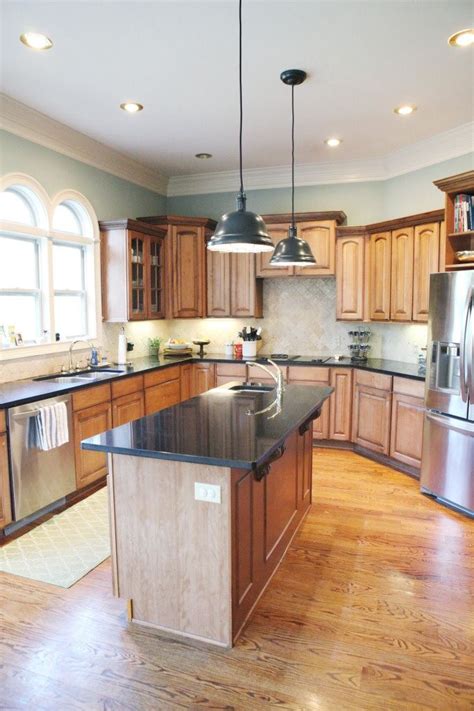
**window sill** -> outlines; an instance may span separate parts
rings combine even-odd
[[[59,355],[68,353],[71,344],[74,340],[42,344],[31,344],[19,346],[13,346],[10,348],[0,348],[0,362],[42,356],[55,355]],[[80,352],[89,350],[86,344],[79,342],[73,352]],[[95,338],[88,338],[92,343],[94,343]]]

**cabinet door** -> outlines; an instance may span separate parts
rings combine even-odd
[[[328,368],[308,367],[289,367],[288,383],[293,383],[311,385],[329,385],[330,377]],[[322,406],[320,417],[314,420],[313,425],[313,439],[324,440],[329,439],[330,406],[330,397]]]
[[[231,254],[231,315],[234,317],[260,317],[262,313],[261,282],[257,283],[255,272],[255,254]]]
[[[421,468],[422,445],[424,414],[424,399],[394,392],[392,403],[391,437],[390,448],[390,456],[417,469]]]
[[[0,434],[0,530],[11,522],[11,507],[10,490],[8,464],[7,447],[7,439],[6,434]]]
[[[391,319],[395,321],[410,321],[412,317],[413,295],[413,265],[414,243],[414,230],[412,226],[407,228],[393,231],[391,235],[391,292],[390,311]]]
[[[73,413],[73,422],[75,449],[76,479],[77,488],[79,489],[105,476],[106,472],[106,453],[81,450],[80,445],[81,441],[94,435],[104,432],[112,427],[112,410],[110,402],[104,402]]]
[[[193,396],[195,396],[205,392],[215,387],[215,365],[212,363],[196,363],[193,367]]]
[[[194,366],[192,363],[188,363],[181,366],[180,371],[180,397],[181,401],[186,401],[194,396],[193,388],[194,370]]]
[[[368,449],[388,455],[390,442],[391,392],[377,389],[362,385],[356,385],[354,394],[353,413],[353,441]]]
[[[297,225],[299,237],[309,243],[316,261],[316,265],[312,267],[295,267],[295,274],[303,276],[329,276],[335,274],[335,251],[336,247],[335,228],[335,221],[324,221],[320,222],[306,223],[302,222]]]
[[[352,369],[346,368],[332,368],[330,384],[335,389],[330,398],[330,416],[329,439],[344,441],[350,441],[351,437],[352,409]]]
[[[348,237],[336,239],[336,285],[337,293],[336,318],[342,320],[356,320],[360,321],[364,319],[364,264],[365,238],[361,236]]]
[[[372,320],[389,320],[390,316],[391,270],[390,268],[391,260],[391,236],[390,232],[371,234],[369,241],[369,318]]]
[[[231,270],[230,272],[231,255],[229,254],[211,251],[207,250],[207,315],[210,317],[229,317],[231,313],[230,288]]]
[[[428,321],[429,296],[430,274],[439,271],[440,251],[440,226],[438,222],[433,224],[419,225],[414,228],[414,272],[413,295],[413,320],[424,322]]]
[[[275,278],[289,276],[294,274],[294,267],[273,267],[269,265],[270,260],[272,256],[273,252],[264,252],[256,255],[256,277],[268,277]],[[269,235],[275,247],[280,241],[288,236],[288,223],[283,223],[281,224],[273,224],[267,225]]]
[[[138,232],[129,231],[128,236],[130,267],[129,273],[130,277],[129,290],[129,320],[143,320],[147,318],[148,310],[148,262],[149,256],[148,252],[149,248],[146,235]],[[116,288],[123,288],[124,285],[118,284]]]
[[[130,422],[133,420],[143,417],[145,413],[144,398],[143,392],[134,392],[114,399],[112,402],[112,416],[113,428]]]
[[[155,386],[149,387],[145,389],[145,411],[146,415],[152,414],[166,408],[179,403],[181,398],[180,387],[180,379],[165,382]]]
[[[205,316],[206,306],[205,302],[206,270],[206,251],[204,231],[203,227],[189,226],[178,226],[174,225],[171,229],[171,274],[172,278],[171,301],[172,318],[199,318]]]
[[[164,290],[164,241],[160,238],[151,236],[147,238],[147,247],[148,251],[147,260],[148,279],[147,286],[147,297],[148,319],[161,319],[165,317]]]

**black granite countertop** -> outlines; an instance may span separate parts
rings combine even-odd
[[[275,392],[235,392],[230,389],[235,383],[230,383],[179,404],[85,440],[81,443],[82,449],[117,453],[135,456],[249,469],[256,469],[278,448],[295,429],[315,416],[334,389],[325,386],[287,385],[283,394],[281,411],[275,416],[271,417],[274,410],[260,414],[251,414],[268,406],[275,398]]]
[[[55,383],[42,380],[26,379],[0,384],[0,409],[7,408],[71,392],[97,384],[132,376],[141,373],[160,368],[167,368],[188,361],[196,362],[237,363],[244,363],[245,361],[221,354],[209,354],[201,358],[196,355],[192,356],[167,358],[145,357],[134,359],[130,368],[123,368],[121,373],[110,373],[110,378],[104,378],[99,381],[86,381],[79,383]],[[404,362],[381,359],[370,359],[364,363],[353,363],[348,357],[338,361],[333,358],[321,363],[316,355],[299,355],[286,359],[275,359],[280,365],[332,367],[351,367],[424,381],[426,376],[418,374],[418,365]],[[257,359],[263,361],[267,356],[261,353]]]

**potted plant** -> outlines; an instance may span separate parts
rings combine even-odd
[[[149,341],[149,348],[152,353],[155,352],[156,357],[159,358],[160,352],[160,348],[162,343],[162,339],[158,337],[154,337],[156,338],[150,338]]]

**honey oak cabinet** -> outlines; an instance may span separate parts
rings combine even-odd
[[[288,382],[312,385],[321,385],[328,386],[330,383],[330,369],[326,367],[298,366],[290,366],[288,369]],[[330,397],[322,406],[320,417],[313,421],[313,438],[319,440],[326,440],[329,438],[330,402]]]
[[[388,456],[390,445],[391,404],[392,398],[392,377],[381,374],[355,370],[355,378],[353,408],[352,433],[353,441],[361,446]]]
[[[393,321],[409,321],[412,319],[413,297],[413,273],[414,251],[414,229],[412,226],[392,231],[391,236],[391,281],[390,304],[390,319]]]
[[[112,418],[113,428],[140,418],[145,415],[145,401],[143,392],[133,392],[112,400]]]
[[[263,313],[263,282],[256,278],[255,254],[226,254],[207,251],[207,258],[208,269],[207,278],[207,315],[211,317],[261,317]]]
[[[234,381],[245,384],[247,376],[247,367],[245,363],[217,363],[215,370],[215,382],[216,386],[219,386],[229,382]]]
[[[341,228],[342,235],[336,239],[336,319],[341,320],[349,320],[362,321],[366,318],[364,297],[366,292],[365,268],[366,264],[365,253],[367,242],[367,237],[363,230],[350,233],[350,228]]]
[[[166,232],[163,228],[143,224],[135,220],[124,220],[100,221],[101,241],[102,294],[104,321],[121,322],[138,320],[161,319],[165,317],[166,294],[166,278],[164,240]]]
[[[107,472],[106,461],[106,456],[103,452],[87,451],[80,449],[80,442],[85,439],[101,433],[112,428],[112,403],[108,400],[73,412],[73,426],[75,449],[76,483],[77,488],[80,489],[105,476]]]
[[[270,265],[270,260],[272,256],[273,252],[263,252],[256,255],[256,273],[257,277],[267,277],[276,278],[294,275],[294,267],[276,267]],[[267,224],[268,233],[275,247],[280,241],[288,236],[289,223],[283,223],[279,224]]]
[[[162,369],[145,373],[144,377],[145,395],[145,414],[148,415],[176,404],[181,401],[181,367],[178,365],[168,368]]]
[[[0,433],[0,529],[2,529],[10,523],[12,519],[11,514],[11,503],[10,490],[7,445],[7,437],[5,433]]]
[[[186,363],[180,366],[180,397],[181,401],[185,401],[193,397],[194,393],[193,383],[194,371],[194,367],[193,363]]]
[[[395,377],[393,387],[390,447],[390,457],[418,469],[421,468],[422,445],[424,416],[424,383],[416,381]]]
[[[381,321],[390,320],[391,272],[391,232],[372,233],[369,238],[368,263],[369,293],[369,318],[372,320]]]
[[[330,276],[335,275],[335,232],[336,224],[334,220],[326,220],[328,221],[308,222],[303,222],[298,225],[298,231],[299,237],[308,243],[312,251],[316,261],[316,265],[305,267],[295,267],[295,275],[306,276]]]
[[[413,286],[413,321],[426,322],[428,319],[430,275],[441,269],[440,261],[441,241],[441,223],[429,223],[431,224],[418,225],[414,227],[414,268],[413,273],[414,277]]]
[[[207,313],[207,254],[206,243],[216,225],[214,221],[206,218],[169,215],[143,217],[137,218],[142,222],[166,229],[166,271],[169,276],[166,305],[166,314],[168,319],[179,318],[204,318]]]
[[[211,363],[194,363],[193,368],[192,391],[192,395],[196,396],[209,390],[215,387],[215,364]]]
[[[353,370],[350,368],[341,368],[332,368],[330,374],[330,385],[335,389],[330,398],[329,439],[343,441],[351,441],[353,387],[352,383],[353,375]]]

